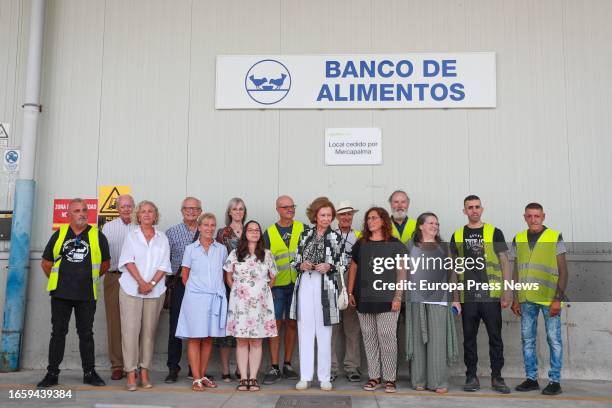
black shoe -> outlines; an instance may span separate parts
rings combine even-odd
[[[515,388],[516,391],[524,392],[536,390],[539,390],[540,388],[537,380],[533,380],[528,378],[523,382],[517,386]]]
[[[361,380],[361,376],[358,370],[354,371],[351,371],[346,373],[346,376],[349,382],[360,382]]]
[[[562,393],[562,390],[559,382],[551,382],[542,390],[542,394],[547,395],[557,395]]]
[[[337,374],[336,372],[332,372],[330,375],[330,382],[334,382],[337,378]]]
[[[58,380],[59,374],[58,374],[47,372],[47,373],[43,379],[37,384],[37,388],[47,388],[52,387],[58,385]]]
[[[83,383],[95,386],[105,386],[106,384],[100,377],[95,370],[92,370],[83,374]]]
[[[187,373],[187,378],[192,380],[194,379],[193,376],[192,372],[191,367],[189,367],[188,374]]]
[[[298,376],[296,372],[292,369],[291,365],[284,365],[282,370],[284,378],[291,380],[298,380]]]
[[[497,392],[504,394],[509,394],[511,391],[509,387],[506,384],[503,378],[501,377],[492,377],[491,384],[493,389]]]
[[[166,383],[176,383],[178,378],[178,374],[180,370],[181,369],[170,369],[168,374],[164,381]]]
[[[480,388],[479,380],[478,380],[477,376],[468,376],[464,385],[463,390],[467,392],[474,392],[479,390]]]
[[[281,371],[273,367],[271,367],[269,371],[264,377],[263,384],[268,385],[273,384],[280,380],[281,378]]]

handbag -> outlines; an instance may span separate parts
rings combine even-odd
[[[345,310],[348,308],[349,302],[348,296],[344,279],[344,275],[343,271],[340,271],[340,277],[342,285],[340,292],[338,296],[337,305],[339,310]]]

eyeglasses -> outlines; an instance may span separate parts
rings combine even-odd
[[[286,210],[290,209],[294,209],[298,206],[294,205],[288,205],[286,206],[280,206],[276,208]]]
[[[203,210],[199,207],[182,207],[183,210],[188,211],[195,212],[199,212]]]
[[[250,228],[249,227],[246,231],[250,233],[260,233],[260,230],[256,228],[254,229]]]
[[[382,218],[378,216],[377,216],[371,216],[367,217],[367,220],[369,221],[378,220]]]

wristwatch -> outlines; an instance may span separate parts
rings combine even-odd
[[[158,283],[154,280],[153,279],[150,283],[154,286]]]

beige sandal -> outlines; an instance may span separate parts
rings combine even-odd
[[[203,384],[202,383],[202,379],[196,379],[198,380],[194,380],[192,384],[192,391],[199,392],[205,391],[205,388]]]
[[[209,377],[204,376],[198,381],[202,381],[201,382],[205,388],[216,388],[218,387],[216,383],[208,378]]]

